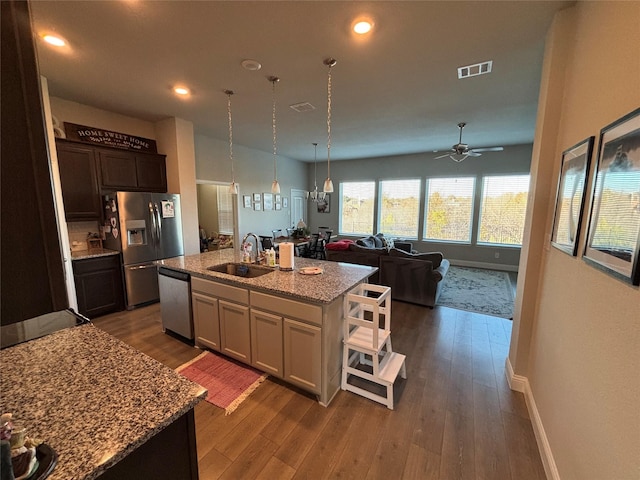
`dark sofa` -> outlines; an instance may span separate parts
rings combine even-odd
[[[326,254],[327,260],[379,267],[378,271],[369,278],[370,283],[391,286],[391,294],[393,299],[431,307],[435,305],[442,289],[443,280],[449,268],[449,262],[440,252],[422,253],[412,253],[394,247],[379,235],[375,237],[368,237],[353,243],[348,243],[331,247],[327,246]],[[363,246],[367,244],[374,246]]]

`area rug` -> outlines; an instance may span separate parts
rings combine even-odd
[[[185,377],[199,384],[208,390],[206,401],[225,410],[225,415],[231,414],[268,376],[267,374],[235,362],[220,355],[205,351],[197,357],[177,368],[176,371]]]
[[[445,277],[442,291],[437,302],[437,305],[499,317],[511,319],[513,315],[514,299],[511,283],[508,272],[464,267],[451,266]]]

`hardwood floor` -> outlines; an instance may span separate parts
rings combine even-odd
[[[432,309],[394,301],[392,324],[394,350],[407,355],[407,380],[399,379],[395,387],[396,405],[394,411],[352,393],[340,391],[327,409],[320,406],[313,397],[270,377],[230,416],[207,402],[200,402],[195,411],[200,479],[308,479],[335,478],[532,480],[546,479],[523,395],[509,390],[504,371],[511,331],[511,321],[440,307]],[[108,315],[94,320],[95,325],[174,369],[199,354],[200,350],[162,332],[158,304],[136,310]]]

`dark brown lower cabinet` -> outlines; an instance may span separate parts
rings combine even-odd
[[[113,312],[124,310],[124,297],[122,276],[119,254],[101,257],[73,260],[74,279],[79,313],[89,318],[94,318],[98,316]]]
[[[136,480],[143,479],[166,480],[198,480],[199,476],[196,443],[195,420],[193,408],[139,447],[126,457],[101,475],[100,480]]]

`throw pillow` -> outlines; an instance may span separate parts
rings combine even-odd
[[[373,238],[375,243],[375,247],[377,248],[381,248],[385,247],[386,249],[386,245],[384,241],[384,234],[382,233],[377,233]]]
[[[389,255],[393,257],[413,258],[414,259],[431,261],[434,269],[438,268],[441,264],[444,255],[440,252],[434,252],[413,254],[394,248],[389,251]]]
[[[370,237],[364,237],[355,241],[356,244],[364,247],[372,248],[376,248],[376,244],[375,240],[373,236],[368,236]]]
[[[344,239],[337,241],[328,243],[325,247],[328,250],[348,250],[350,245],[354,243],[354,241],[349,239]]]

